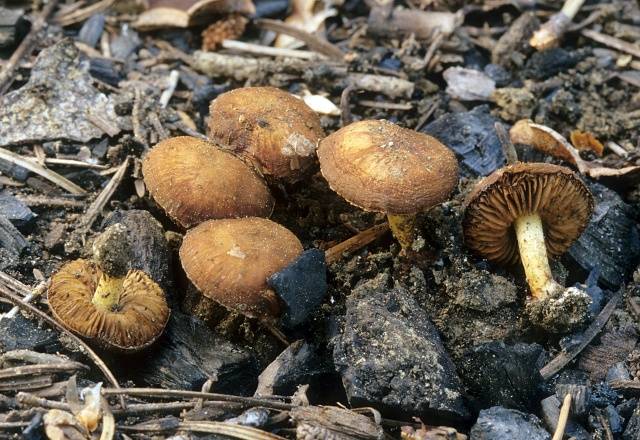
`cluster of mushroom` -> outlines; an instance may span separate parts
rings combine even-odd
[[[302,254],[304,248],[296,236],[284,227],[269,220],[275,202],[267,184],[295,182],[303,178],[315,163],[316,149],[321,171],[332,189],[352,204],[365,210],[385,213],[404,255],[411,253],[416,236],[416,215],[447,200],[458,182],[458,164],[453,152],[434,138],[383,120],[366,120],[350,124],[325,138],[317,115],[304,102],[278,89],[267,87],[237,89],[219,96],[211,103],[208,130],[209,142],[191,137],[175,137],[160,142],[144,157],[142,169],[150,196],[178,226],[187,231],[180,249],[180,262],[188,278],[203,296],[245,315],[259,319],[278,334],[275,325],[282,313],[283,300],[267,285],[267,278],[286,267]],[[585,228],[594,206],[589,192],[573,171],[555,165],[519,163],[501,169],[479,182],[467,199],[463,226],[467,245],[483,257],[500,264],[515,264],[520,256],[534,300],[529,308],[532,320],[550,328],[570,329],[585,319],[589,302],[586,293],[564,288],[553,280],[546,255],[561,255]],[[108,347],[126,351],[143,349],[157,339],[168,321],[169,310],[163,290],[142,270],[128,270],[118,246],[101,246],[94,254],[95,261],[79,260],[65,265],[53,278],[48,299],[55,317],[75,317],[61,320],[70,330]],[[118,236],[117,228],[105,235]]]

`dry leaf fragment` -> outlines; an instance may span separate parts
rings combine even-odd
[[[603,154],[604,148],[603,144],[599,141],[595,137],[592,133],[588,132],[584,132],[579,130],[573,130],[570,134],[570,139],[572,144],[576,149],[581,150],[592,150],[597,156],[601,157]]]
[[[292,0],[292,12],[290,16],[285,19],[286,23],[309,33],[315,33],[321,29],[326,19],[337,14],[336,10],[330,7],[330,2],[326,1],[318,2],[315,0]],[[280,34],[273,45],[280,48],[296,48],[304,45],[300,41],[288,35]]]
[[[577,151],[562,135],[548,127],[538,124],[534,124],[532,120],[524,119],[519,121],[511,128],[509,133],[512,143],[531,145],[536,149],[554,157],[564,160],[577,166],[580,171],[584,172],[584,167],[581,167],[582,160]]]
[[[523,119],[517,122],[510,130],[510,138],[513,143],[530,145],[536,149],[552,156],[566,161],[576,166],[581,173],[611,186],[624,187],[630,187],[640,182],[640,166],[629,166],[618,169],[601,166],[597,163],[586,161],[581,158],[577,149],[568,142],[561,134],[546,126],[534,123],[530,120]]]
[[[175,27],[184,28],[209,22],[214,16],[235,13],[250,15],[255,14],[255,6],[251,0],[148,0],[148,7],[133,24],[136,29],[144,31]]]
[[[48,439],[53,440],[86,440],[90,439],[89,433],[76,419],[71,413],[55,409],[52,409],[44,415],[43,420],[46,434]]]

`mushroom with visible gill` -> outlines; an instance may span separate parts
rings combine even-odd
[[[284,227],[267,219],[253,217],[249,218],[209,220],[188,231],[185,236],[179,252],[182,266],[187,276],[202,295],[230,309],[250,317],[256,318],[282,339],[281,333],[276,329],[275,325],[282,311],[280,300],[277,295],[267,284],[268,277],[284,268],[298,257],[303,251],[302,245],[295,235]]]
[[[145,183],[152,197],[178,225],[188,228],[210,219],[252,216],[269,217],[273,209],[274,200],[262,178],[247,164],[230,152],[223,150],[212,144],[193,137],[184,136],[167,139],[156,145],[144,158],[142,168]]]
[[[271,182],[294,182],[300,179],[314,163],[317,144],[324,136],[319,116],[301,100],[286,92],[272,87],[245,87],[223,93],[211,102],[208,126],[208,136],[225,147],[247,159]]]
[[[115,224],[107,229],[94,244],[96,262],[80,259],[66,264],[52,277],[48,293],[49,306],[56,319],[69,330],[95,343],[100,347],[121,352],[133,352],[138,351],[150,345],[160,336],[166,326],[170,313],[163,289],[141,270],[127,270],[128,250],[121,246],[114,246],[113,242],[122,243],[126,240],[126,229],[120,224]]]
[[[500,169],[480,181],[471,192],[465,202],[466,207],[463,223],[465,242],[476,253],[496,263],[506,265],[522,262],[533,300],[527,305],[531,321],[549,331],[564,332],[583,324],[588,316],[589,296],[575,287],[567,289],[554,280],[547,255],[554,257],[563,254],[581,234],[588,224],[593,208],[593,198],[584,183],[569,168],[545,163],[516,163]]]
[[[331,188],[350,203],[365,210],[386,213],[393,234],[405,252],[410,249],[416,236],[415,225],[417,214],[446,201],[458,182],[458,164],[453,152],[431,136],[400,127],[385,120],[367,120],[354,123],[344,127],[321,141],[318,151],[321,171]]]

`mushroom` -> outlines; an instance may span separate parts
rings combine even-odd
[[[416,235],[415,231],[416,215],[446,200],[458,182],[458,165],[454,154],[445,146],[431,136],[400,127],[385,120],[367,120],[350,124],[322,140],[318,149],[321,171],[331,188],[350,203],[365,210],[386,213],[392,232],[405,252],[410,249]]]
[[[247,158],[268,180],[275,181],[293,182],[300,179],[313,163],[318,142],[324,135],[318,115],[301,100],[288,93],[273,87],[247,87],[233,90],[220,95],[211,102],[207,136],[234,152]]]
[[[199,139],[185,136],[167,139],[159,143],[148,153],[143,161],[142,168],[145,184],[153,198],[177,224],[186,229],[209,219],[251,216],[269,217],[273,209],[274,201],[266,185],[260,176],[240,159],[231,153]]]
[[[466,244],[475,252],[491,261],[505,265],[516,264],[519,258],[522,263],[533,299],[534,311],[545,314],[538,319],[549,320],[549,324],[538,323],[551,330],[550,307],[544,312],[541,308],[547,299],[555,301],[554,307],[565,307],[566,312],[571,308],[571,316],[563,316],[564,324],[556,323],[556,330],[563,331],[584,321],[588,312],[589,297],[584,293],[566,289],[554,280],[547,256],[555,257],[563,254],[581,234],[588,224],[593,208],[593,198],[584,183],[569,169],[558,165],[543,163],[516,163],[498,170],[478,183],[467,198],[463,225]],[[567,293],[574,297],[572,301],[561,301],[562,297],[567,298]]]
[[[217,302],[228,308],[254,318],[271,325],[280,316],[281,308],[277,295],[267,286],[267,278],[285,267],[299,256],[303,250],[301,243],[294,234],[284,227],[267,219],[252,217],[237,219],[209,220],[188,231],[185,236],[179,252],[182,266],[188,278],[204,296]]]
[[[123,352],[132,352],[140,350],[152,344],[161,334],[167,323],[170,312],[163,291],[150,277],[140,270],[131,270],[121,276],[110,276],[103,272],[95,262],[79,259],[66,264],[52,277],[48,293],[48,301],[50,309],[57,320],[68,329],[82,337],[93,341],[101,347]]]

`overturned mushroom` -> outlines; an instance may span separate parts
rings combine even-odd
[[[352,204],[366,210],[386,213],[393,233],[405,251],[410,248],[416,236],[415,223],[417,214],[445,201],[456,186],[458,179],[458,165],[454,154],[445,146],[431,136],[403,128],[384,120],[368,120],[351,124],[339,130],[321,141],[318,152],[322,173],[332,189]]]
[[[145,157],[142,167],[145,183],[152,197],[174,221],[186,229],[209,219],[254,216],[268,217],[273,209],[274,201],[265,183],[255,171],[241,160],[229,152],[221,150],[214,145],[192,137],[184,137],[169,138],[156,145]]]
[[[204,296],[217,302],[228,308],[250,317],[254,317],[268,324],[273,324],[281,314],[280,301],[275,293],[267,286],[267,278],[285,267],[303,252],[303,247],[295,235],[280,225],[265,218],[250,218],[211,220],[203,223],[187,232],[180,249],[180,260],[189,279]]]
[[[132,270],[120,276],[110,276],[103,272],[95,262],[79,259],[64,265],[52,278],[48,293],[48,300],[51,311],[58,321],[68,329],[82,337],[92,341],[104,348],[125,352],[138,351],[152,344],[161,334],[168,320],[170,312],[162,289],[142,271]]]
[[[210,116],[208,126],[208,136],[234,152],[247,158],[269,179],[279,181],[295,181],[302,177],[314,162],[317,144],[324,135],[318,115],[301,100],[288,93],[273,87],[249,87],[232,90],[219,96],[210,104]]]
[[[569,169],[557,165],[542,163],[517,163],[498,170],[478,183],[467,198],[463,225],[466,244],[475,252],[491,261],[506,265],[522,262],[533,300],[530,304],[530,313],[533,321],[549,330],[565,331],[584,322],[588,314],[589,296],[575,288],[566,289],[554,280],[549,264],[548,255],[554,257],[563,254],[581,234],[588,224],[593,208],[593,200],[589,191],[579,178]]]

